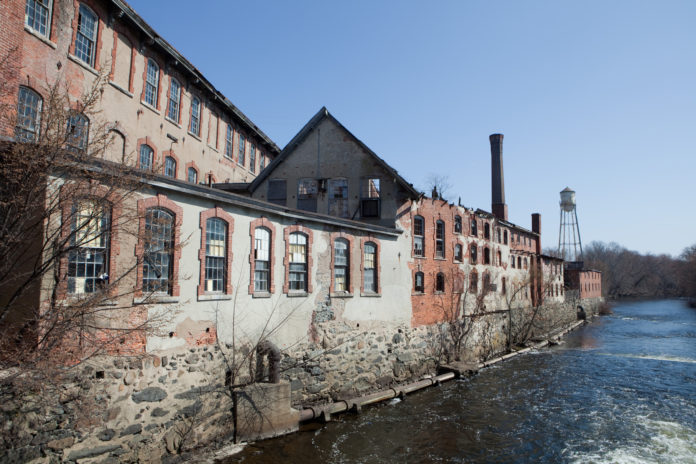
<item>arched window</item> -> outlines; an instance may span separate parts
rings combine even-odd
[[[498,244],[499,243],[501,242],[501,233],[500,228],[496,228],[495,230],[496,234],[495,240]]]
[[[170,81],[170,86],[168,98],[167,113],[167,117],[171,120],[178,123],[179,122],[180,108],[181,92],[181,88],[180,84],[176,79],[172,77]]]
[[[289,291],[307,291],[307,235],[297,232],[289,234]]]
[[[226,271],[227,267],[226,263],[227,253],[227,223],[223,220],[219,218],[207,218],[206,223],[205,266],[205,292],[224,292],[226,287],[226,282],[228,277]]]
[[[511,255],[510,257],[511,267],[513,268],[517,267],[515,265],[515,256]]]
[[[454,219],[454,232],[457,233],[461,233],[462,231],[462,220],[461,216],[457,215],[456,215]]]
[[[477,222],[475,218],[474,217],[471,221],[471,234],[472,236],[476,236],[478,235],[477,228]]]
[[[15,132],[17,140],[21,142],[32,142],[38,139],[40,123],[40,116],[42,108],[42,100],[39,94],[27,87],[20,86],[18,96],[17,121]]]
[[[149,208],[146,213],[145,222],[145,228],[143,266],[143,283],[142,288],[144,292],[170,293],[173,267],[173,253],[174,215],[167,210],[160,208]]]
[[[378,282],[377,265],[378,267],[377,247],[375,243],[371,242],[366,242],[364,246],[363,266],[364,288],[364,292],[377,293],[378,289]]]
[[[526,257],[525,259],[524,257],[523,262],[524,269],[528,269],[528,261]]]
[[[484,238],[486,239],[490,239],[490,225],[487,223],[485,223],[484,226]]]
[[[87,147],[89,127],[89,121],[85,115],[74,113],[68,117],[66,132],[66,142],[68,146],[68,149],[74,152],[83,152]]]
[[[254,292],[268,292],[270,287],[270,230],[263,227],[258,227],[255,229],[254,254],[255,265],[254,270]]]
[[[416,272],[415,275],[414,284],[414,288],[415,292],[419,293],[423,293],[424,291],[424,273],[422,272]]]
[[[176,171],[177,165],[176,161],[173,157],[169,156],[168,155],[165,159],[165,171],[164,169],[165,176],[169,177],[176,178]]]
[[[476,264],[477,262],[477,248],[476,244],[472,244],[470,248],[470,260],[472,264]]]
[[[484,250],[484,264],[490,264],[490,249],[487,247],[485,247]]]
[[[154,151],[149,145],[143,144],[140,147],[140,159],[139,168],[142,170],[150,171],[153,169],[154,155]]]
[[[517,259],[517,265],[518,269],[522,269],[522,261],[521,257],[518,256]]]
[[[503,233],[503,242],[506,246],[508,243],[508,232],[506,229]]]
[[[110,213],[108,209],[89,200],[80,200],[73,204],[71,212],[71,224],[70,251],[68,257],[68,293],[75,294],[93,293],[99,289],[108,282],[109,257],[110,241],[109,233],[110,229]]]
[[[196,184],[198,180],[198,173],[195,168],[189,166],[187,174],[187,178],[188,182]]]
[[[496,256],[496,265],[501,266],[502,264],[502,256],[500,251],[498,249]]]
[[[506,278],[504,277],[502,277],[501,282],[501,292],[504,296],[506,293]]]
[[[473,293],[477,293],[478,291],[478,275],[476,271],[477,270],[472,270],[470,274],[470,281],[469,290]]]
[[[454,250],[454,259],[457,261],[461,262],[463,259],[463,252],[462,245],[460,244],[456,244]]]
[[[483,274],[482,285],[483,283],[483,291],[486,293],[490,292],[491,284],[490,274],[487,272]]]
[[[436,223],[436,235],[435,239],[436,245],[435,249],[437,258],[445,258],[445,250],[444,246],[445,236],[445,226],[443,221],[439,220]]]
[[[159,89],[159,67],[153,59],[148,59],[147,64],[146,79],[144,93],[144,101],[153,107],[157,108]]]
[[[445,290],[445,277],[443,273],[438,273],[436,276],[436,289],[434,289],[438,292],[444,292]]]
[[[201,107],[200,100],[194,95],[191,100],[190,121],[189,131],[196,136],[200,136],[200,123]]]
[[[345,239],[340,238],[335,240],[334,245],[334,292],[348,292],[350,287],[350,267],[349,242]]]
[[[424,256],[424,221],[423,217],[419,216],[415,216],[414,219],[413,231],[414,241],[414,256]]]
[[[91,67],[94,67],[96,52],[96,48],[98,25],[98,18],[93,11],[83,4],[80,3],[78,20],[78,24],[75,41],[75,57],[82,61]]]

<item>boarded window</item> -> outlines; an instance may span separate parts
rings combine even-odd
[[[329,197],[328,214],[339,217],[345,218],[349,218],[348,205],[348,187],[346,179],[338,178],[340,179],[330,179],[328,182],[328,191]]]
[[[380,217],[381,212],[380,191],[380,178],[368,178],[366,179],[362,179],[361,192],[361,213],[362,217]]]
[[[273,179],[268,181],[268,196],[267,198],[269,202],[274,203],[278,205],[285,206],[287,200],[287,196],[286,179]]]
[[[317,197],[318,183],[316,179],[300,179],[298,182],[298,193],[297,208],[303,210],[313,212],[317,212]]]

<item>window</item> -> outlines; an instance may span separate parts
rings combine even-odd
[[[414,229],[413,233],[414,237],[414,256],[424,256],[424,221],[423,217],[419,216],[414,216]]]
[[[490,239],[490,225],[487,223],[485,223],[484,226],[484,238],[486,239]]]
[[[348,205],[348,191],[347,180],[342,178],[328,180],[328,193],[329,197],[328,210],[329,215],[345,218],[349,218]]]
[[[48,37],[50,32],[52,0],[26,0],[25,17],[25,25],[41,35]]]
[[[144,292],[170,293],[173,266],[173,235],[174,215],[168,211],[160,208],[151,208],[146,211],[143,265],[143,283],[142,288]]]
[[[171,78],[170,85],[168,100],[167,115],[168,118],[175,122],[179,122],[180,109],[181,87],[179,83],[175,78]]]
[[[148,59],[147,64],[146,79],[144,93],[144,102],[153,107],[157,107],[159,88],[159,67],[153,59]]]
[[[471,222],[471,235],[476,236],[478,235],[477,228],[477,224],[476,219],[472,219]]]
[[[269,180],[268,187],[268,193],[267,198],[269,202],[284,206],[286,205],[286,195],[287,190],[286,185],[286,179],[273,179]]]
[[[317,193],[318,183],[316,179],[300,179],[298,182],[298,193],[297,208],[301,210],[316,212],[317,210]]]
[[[436,276],[436,292],[444,292],[445,290],[445,278],[443,273],[438,273]]]
[[[260,168],[260,170],[263,170],[265,168],[266,164],[266,157],[264,153],[260,152],[259,155],[260,162],[259,160]]]
[[[42,100],[38,93],[26,87],[19,86],[17,117],[17,125],[15,131],[17,140],[21,142],[31,142],[37,140],[39,133],[39,120],[42,107]]]
[[[476,293],[478,292],[478,275],[475,269],[470,273],[470,277],[469,288],[471,292]]]
[[[107,210],[90,201],[80,201],[73,204],[70,243],[70,251],[68,257],[68,293],[73,294],[93,293],[108,282],[109,254],[109,240],[110,216]]]
[[[487,265],[491,264],[490,257],[490,249],[486,247],[484,249],[484,264],[488,264]]]
[[[498,244],[499,243],[501,242],[501,233],[500,228],[496,228],[495,232],[496,234],[495,240]]]
[[[512,268],[515,268],[515,257],[511,255],[510,257],[511,265]]]
[[[490,276],[487,272],[483,274],[482,284],[483,282],[483,290],[486,294],[487,293],[491,290],[491,281]]]
[[[189,131],[193,134],[197,136],[200,134],[200,121],[201,107],[200,100],[194,96],[191,101],[191,105],[190,122]]]
[[[250,163],[249,168],[250,172],[254,173],[256,169],[256,148],[254,144],[250,144]]]
[[[368,178],[366,179],[362,179],[361,192],[361,213],[362,217],[380,217],[380,208],[381,204],[380,199],[380,178]]]
[[[245,135],[239,134],[238,153],[238,161],[237,159],[238,164],[242,165],[242,167],[245,163],[245,162],[246,140],[244,136]]]
[[[219,218],[207,218],[206,224],[205,263],[205,292],[224,292],[227,278],[226,271],[226,255],[227,223]]]
[[[414,284],[414,288],[415,292],[422,293],[424,292],[424,273],[422,272],[416,272],[415,275]]]
[[[334,292],[348,292],[350,287],[350,268],[349,245],[347,240],[343,239],[337,239],[334,243]]]
[[[169,177],[176,178],[176,169],[177,165],[176,161],[173,157],[169,156],[168,155],[165,159],[165,171],[164,169],[165,176]]]
[[[458,215],[456,215],[454,219],[454,232],[457,233],[461,233],[462,231],[462,218]]]
[[[461,262],[463,259],[463,248],[461,244],[456,244],[454,250],[454,257],[455,261]]]
[[[444,258],[445,256],[444,244],[445,234],[445,230],[444,222],[439,219],[436,223],[435,251],[436,258]]]
[[[69,116],[67,124],[66,137],[66,141],[69,150],[76,152],[83,152],[87,147],[89,127],[89,120],[83,115],[74,113]]]
[[[80,3],[78,21],[78,26],[75,41],[75,56],[82,61],[92,67],[94,66],[96,51],[96,46],[98,19],[95,13],[83,4]]]
[[[523,263],[524,269],[527,269],[528,267],[528,262],[527,258],[524,258]]]
[[[364,292],[377,293],[378,289],[377,262],[377,247],[375,243],[371,242],[366,242],[364,246],[363,266],[364,286]]]
[[[518,256],[517,259],[517,267],[518,269],[522,269],[522,262],[521,257]]]
[[[477,246],[474,244],[472,244],[470,248],[470,260],[472,264],[476,264],[477,260]]]
[[[140,148],[140,159],[139,168],[142,170],[151,171],[153,168],[153,164],[154,152],[152,148],[148,145],[142,144]]]
[[[506,278],[504,277],[502,277],[501,282],[501,292],[504,296],[506,293]]]
[[[187,171],[187,178],[188,182],[196,184],[197,183],[197,179],[198,173],[195,168],[191,167],[189,167]]]
[[[496,256],[496,265],[501,266],[502,264],[502,256],[500,251],[498,249]]]
[[[503,233],[503,242],[506,246],[508,243],[508,232],[506,229]]]
[[[231,124],[227,124],[225,142],[225,156],[231,159],[233,158],[233,138],[234,132]]]
[[[307,235],[300,233],[291,233],[289,237],[289,291],[307,291]]]
[[[270,231],[264,227],[255,228],[254,255],[255,264],[254,273],[254,292],[268,292],[270,287]]]

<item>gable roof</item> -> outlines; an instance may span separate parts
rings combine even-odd
[[[421,194],[395,170],[346,128],[334,117],[329,113],[326,107],[322,107],[304,126],[283,149],[277,157],[253,180],[249,186],[249,191],[254,192],[269,175],[282,163],[291,156],[297,146],[299,146],[306,138],[324,119],[328,119],[333,122],[350,137],[352,141],[358,145],[395,179],[397,183],[413,197],[417,197]]]

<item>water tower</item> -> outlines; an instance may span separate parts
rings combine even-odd
[[[582,247],[576,209],[575,192],[567,187],[559,193],[561,198],[560,205],[560,223],[558,253],[566,262],[582,262]]]

